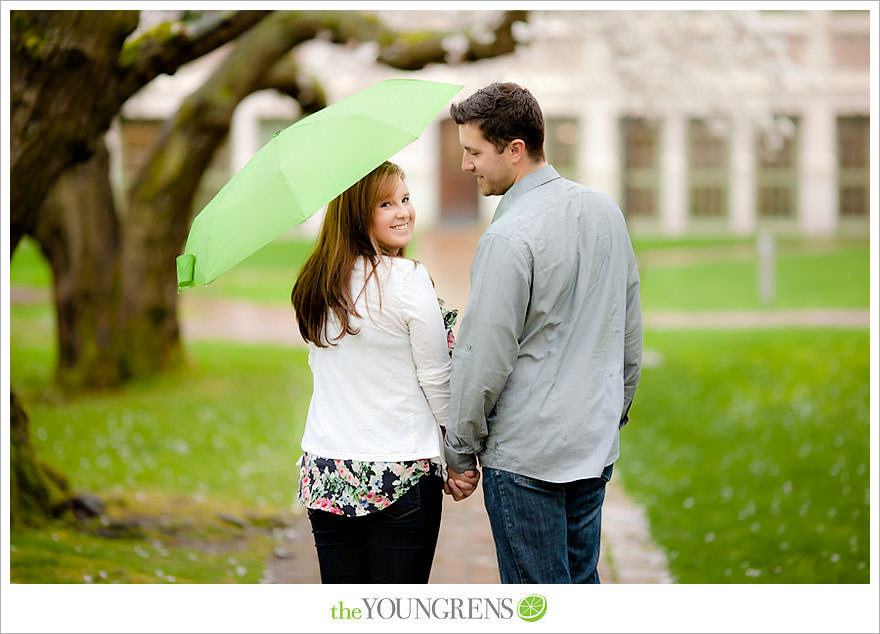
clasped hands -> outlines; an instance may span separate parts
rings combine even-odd
[[[480,478],[480,473],[478,469],[467,470],[462,473],[458,473],[451,468],[447,467],[448,478],[444,483],[444,489],[445,493],[452,496],[455,501],[460,501],[471,495],[475,490]]]

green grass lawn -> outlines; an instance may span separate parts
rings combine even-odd
[[[280,507],[291,504],[295,490],[300,439],[311,392],[311,378],[305,349],[208,343],[189,344],[190,366],[147,381],[136,382],[122,391],[65,399],[49,387],[53,353],[46,347],[13,347],[10,358],[12,386],[24,400],[31,420],[31,436],[38,454],[70,476],[75,489],[98,492],[145,489],[208,496],[217,500]]]
[[[867,583],[869,579],[869,338],[867,330],[837,331],[794,329],[769,332],[646,332],[645,347],[660,356],[657,367],[645,367],[632,410],[630,425],[623,430],[619,471],[627,492],[647,509],[653,537],[667,552],[672,573],[682,583]]]
[[[54,352],[40,334],[49,307],[14,307],[12,321],[31,325],[14,334],[10,358],[12,386],[21,396],[30,417],[31,439],[39,456],[68,475],[75,491],[95,493],[107,502],[111,517],[147,516],[155,525],[136,538],[107,539],[60,524],[41,530],[15,530],[12,534],[12,580],[19,583],[108,582],[137,583],[255,583],[260,577],[273,544],[266,531],[243,530],[218,521],[218,513],[256,520],[291,511],[299,473],[295,466],[312,384],[305,351],[269,346],[255,347],[232,344],[200,343],[188,346],[190,366],[115,392],[67,399],[50,386]]]
[[[856,242],[840,241],[822,245],[806,242],[781,242],[777,248],[775,274],[776,299],[770,306],[764,307],[759,298],[758,265],[752,243],[699,244],[699,249],[678,246],[675,242],[660,247],[656,242],[634,245],[640,261],[641,293],[642,305],[645,310],[660,311],[757,310],[765,308],[793,309],[804,308],[867,308],[869,304],[869,246],[867,241]]]
[[[198,545],[175,545],[176,539],[169,539],[166,530],[146,538],[131,539],[123,538],[108,539],[68,526],[59,524],[42,530],[14,530],[11,541],[11,579],[13,583],[245,583],[257,583],[261,579],[267,555],[271,550],[272,540],[266,535],[237,540],[235,546],[206,540],[203,531],[198,538]]]

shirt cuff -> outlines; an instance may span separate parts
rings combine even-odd
[[[458,473],[462,473],[468,470],[476,470],[477,466],[476,454],[461,454],[454,452],[447,447],[446,447],[445,451],[447,466]]]

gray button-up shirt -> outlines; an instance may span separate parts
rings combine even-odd
[[[503,195],[492,222],[479,241],[471,268],[471,291],[456,341],[451,376],[451,396],[445,440],[448,465],[459,472],[476,467],[475,453],[482,466],[504,470],[552,482],[565,482],[597,476],[619,456],[619,429],[626,421],[640,375],[642,336],[638,270],[624,218],[618,206],[604,194],[561,177],[549,164],[522,178]]]

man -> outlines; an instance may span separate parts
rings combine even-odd
[[[491,224],[479,241],[471,268],[471,291],[453,357],[449,419],[445,439],[449,476],[445,489],[459,500],[473,492],[481,463],[485,502],[492,528],[502,583],[596,583],[604,489],[619,453],[619,430],[625,423],[640,375],[642,336],[638,270],[624,218],[618,206],[604,194],[563,178],[544,160],[544,118],[535,97],[515,83],[494,83],[451,107],[463,149],[462,170],[473,173],[483,196],[502,195]]]

